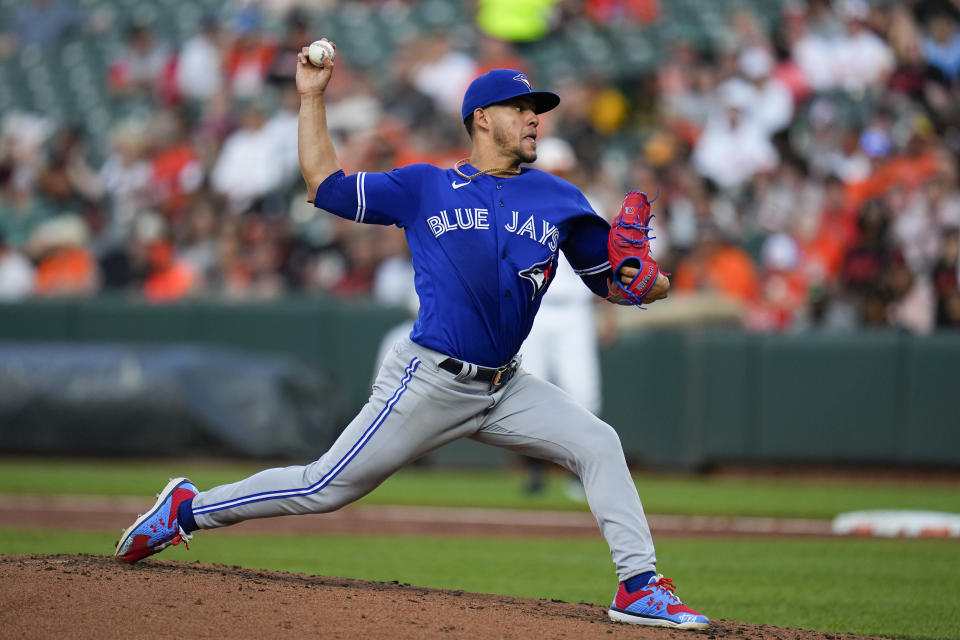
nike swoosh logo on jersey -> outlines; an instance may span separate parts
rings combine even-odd
[[[459,183],[455,181],[454,180],[451,184],[452,188],[455,190],[468,185],[471,183],[469,182]]]

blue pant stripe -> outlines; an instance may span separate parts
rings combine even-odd
[[[359,439],[351,448],[324,477],[309,487],[303,488],[264,492],[219,503],[193,508],[194,515],[211,513],[257,502],[275,499],[310,495],[321,490],[331,482],[356,456],[386,419],[392,409],[406,389],[408,384],[421,361],[417,358],[413,358],[406,368],[404,376],[399,387],[376,418]]]

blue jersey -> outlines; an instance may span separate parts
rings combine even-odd
[[[523,167],[520,175],[504,178],[484,174],[468,182],[453,170],[418,163],[386,173],[359,173],[346,177],[341,170],[328,177],[318,188],[314,204],[341,217],[364,223],[396,225],[404,229],[411,254],[420,309],[410,337],[416,343],[465,361],[494,368],[508,362],[517,352],[529,332],[540,303],[557,269],[559,249],[563,251],[571,265],[597,295],[607,296],[606,278],[610,269],[606,246],[609,224],[594,212],[580,191],[566,181],[536,169]],[[469,175],[478,171],[467,164],[461,169]]]

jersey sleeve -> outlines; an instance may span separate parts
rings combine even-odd
[[[363,223],[387,225],[407,226],[419,209],[420,191],[425,165],[412,165],[384,173],[361,172],[348,176],[342,171],[338,171],[327,178],[318,188],[314,201],[314,205],[341,217]]]
[[[603,297],[608,295],[607,281],[611,268],[608,257],[607,244],[610,226],[602,217],[596,214],[582,196],[584,211],[570,220],[566,238],[560,246],[575,272],[596,295]]]

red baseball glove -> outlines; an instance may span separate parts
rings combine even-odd
[[[652,218],[650,202],[644,192],[630,191],[626,195],[619,212],[613,222],[608,238],[608,255],[613,274],[610,286],[609,300],[623,304],[641,305],[644,297],[650,292],[658,278],[660,271],[658,264],[650,254],[649,240],[650,222]],[[623,285],[618,276],[621,267],[626,265],[637,268],[638,272],[628,285]]]

